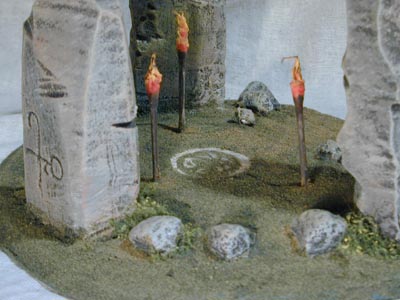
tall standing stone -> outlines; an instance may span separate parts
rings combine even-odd
[[[203,104],[213,101],[222,102],[225,96],[225,66],[226,44],[226,24],[224,10],[225,0],[130,0],[133,28],[131,35],[131,55],[134,67],[137,94],[140,108],[146,107],[148,103],[144,85],[144,79],[152,53],[157,53],[158,65],[161,72],[164,76],[162,90],[160,94],[160,110],[167,110],[176,109],[178,105],[178,60],[176,48],[176,36],[177,28],[174,11],[184,12],[190,28],[189,37],[190,46],[186,63],[186,91],[188,105]]]
[[[339,142],[343,151],[343,164],[358,181],[356,203],[363,213],[375,217],[385,235],[400,241],[399,212],[400,191],[399,187],[400,171],[400,48],[399,40],[400,36],[400,2],[396,0],[362,0],[347,0],[348,18],[348,47],[345,58],[344,65],[348,104],[348,113],[345,124],[339,135]]]
[[[136,115],[135,93],[128,47],[118,0],[36,0],[31,15],[24,26],[23,65],[23,102],[25,174],[27,202],[43,219],[61,230],[68,229],[77,234],[91,235],[106,229],[111,218],[117,218],[132,210],[139,186],[138,153],[138,132],[134,122]]]

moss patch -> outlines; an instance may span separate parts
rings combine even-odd
[[[291,250],[290,240],[285,234],[285,228],[300,213],[309,208],[324,208],[345,215],[352,207],[354,179],[337,163],[315,160],[314,155],[315,147],[329,139],[335,139],[343,121],[309,110],[305,110],[306,136],[311,183],[307,188],[300,188],[295,114],[292,106],[283,106],[281,110],[257,119],[257,125],[252,128],[228,122],[235,113],[231,105],[221,108],[210,106],[188,112],[188,128],[184,134],[176,134],[177,114],[160,114],[159,138],[162,179],[159,183],[148,183],[152,171],[149,116],[142,116],[137,121],[140,133],[140,165],[142,177],[142,199],[150,198],[150,205],[137,215],[129,226],[148,215],[148,209],[161,213],[165,211],[182,218],[187,225],[183,245],[191,250],[170,259],[151,259],[137,252],[123,239],[113,239],[106,241],[82,240],[66,243],[55,238],[50,230],[27,211],[23,198],[22,151],[16,152],[0,166],[0,248],[5,251],[30,273],[62,294],[73,299],[91,300],[114,299],[122,300],[179,299],[185,300],[210,299],[286,299],[290,300],[370,299],[375,295],[392,299],[400,298],[399,259],[384,260],[343,250],[313,259],[301,256]],[[247,172],[228,178],[217,178],[212,172],[201,178],[179,175],[171,166],[170,157],[189,149],[207,147],[227,149],[247,156],[252,164]],[[203,233],[210,227],[224,222],[237,223],[247,226],[257,233],[256,250],[250,258],[227,263],[213,259],[204,248]]]
[[[354,252],[358,254],[365,254],[379,258],[390,259],[400,259],[400,245],[394,241],[384,237],[381,234],[377,223],[370,217],[364,216],[360,213],[351,212],[345,217],[348,225],[347,233],[342,244],[341,248],[347,251]]]

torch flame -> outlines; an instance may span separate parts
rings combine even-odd
[[[151,60],[148,71],[145,77],[145,83],[146,91],[149,96],[152,95],[159,93],[161,85],[162,79],[162,75],[159,71],[156,64],[156,54],[152,54],[151,59]]]
[[[292,71],[293,80],[296,81],[304,81],[302,76],[301,69],[300,61],[298,56],[289,56],[291,57],[286,57],[282,58],[282,63],[284,60],[291,59],[295,59],[295,63],[293,68]]]
[[[293,96],[296,100],[299,96],[304,96],[305,90],[304,81],[302,76],[301,69],[300,61],[298,56],[289,56],[291,57],[286,57],[282,58],[282,62],[287,59],[295,59],[295,63],[293,68],[292,71],[292,75],[293,79],[291,83],[291,87]]]
[[[177,50],[181,52],[187,52],[189,48],[189,43],[188,39],[189,29],[186,18],[185,17],[183,12],[181,13],[175,12],[177,24],[178,26],[176,44]]]

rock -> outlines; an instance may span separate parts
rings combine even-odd
[[[327,142],[318,146],[317,151],[317,157],[322,160],[330,160],[338,162],[340,162],[342,157],[342,153],[340,148],[338,144],[334,141],[332,140],[328,140]]]
[[[129,239],[133,244],[137,248],[150,254],[155,253],[167,254],[173,251],[177,248],[177,242],[179,238],[183,233],[183,225],[180,219],[170,216],[155,216],[143,221],[133,228],[129,234]]]
[[[252,110],[248,109],[245,109],[238,107],[236,112],[235,113],[235,120],[240,124],[251,126],[254,126],[256,122],[255,116]]]
[[[188,106],[207,103],[212,101],[223,102],[225,98],[225,66],[226,44],[226,25],[224,9],[225,0],[187,0],[183,1],[169,0],[130,0],[133,28],[131,36],[131,53],[136,83],[136,88],[140,109],[149,107],[144,85],[144,76],[147,70],[151,54],[155,52],[159,54],[157,58],[157,65],[164,76],[160,97],[160,111],[178,109],[178,60],[176,48],[176,35],[177,29],[174,11],[184,12],[190,29],[189,36],[190,46],[186,61],[186,97]]]
[[[355,178],[361,189],[355,202],[362,213],[374,217],[384,235],[400,241],[399,212],[400,191],[398,181],[400,173],[400,45],[397,41],[400,34],[400,24],[398,20],[400,9],[400,1],[353,1],[347,0],[348,18],[348,46],[343,64],[344,68],[348,107],[348,112],[345,123],[338,137],[338,141],[343,153],[342,164]]]
[[[300,248],[305,251],[307,255],[312,257],[318,255],[326,253],[336,248],[341,242],[346,232],[347,226],[344,219],[327,211],[316,209],[312,209],[303,213],[292,223],[291,228],[298,242]]]
[[[236,259],[242,257],[248,257],[251,245],[252,245],[252,239],[250,231],[244,227],[240,225],[230,224],[223,224],[212,227],[209,232],[208,237],[209,247],[210,251],[218,257],[225,260],[231,260]]]
[[[261,82],[255,81],[250,83],[242,93],[239,98],[239,103],[241,103],[247,108],[259,113],[263,115],[267,115],[271,111],[279,109],[280,105],[266,85]]]
[[[97,0],[37,0],[34,4],[31,17],[24,23],[23,66],[23,91],[24,153],[27,203],[42,219],[63,231],[86,235],[91,235],[103,231],[109,227],[110,219],[119,218],[132,211],[139,188],[138,151],[138,131],[135,125],[136,105],[128,46],[118,0],[101,1]]]

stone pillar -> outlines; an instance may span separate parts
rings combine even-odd
[[[357,180],[356,202],[359,208],[364,214],[372,216],[376,219],[385,235],[400,241],[400,231],[398,218],[400,193],[399,187],[400,171],[400,99],[399,95],[400,79],[400,46],[399,42],[400,32],[400,2],[396,0],[347,0],[348,28],[348,46],[344,62],[345,81],[348,105],[348,113],[345,124],[339,135],[338,140],[343,150],[343,164]]]
[[[160,72],[164,75],[162,89],[160,96],[160,110],[175,110],[178,106],[178,59],[175,45],[177,28],[175,19],[174,10],[184,12],[190,28],[189,38],[190,42],[190,47],[187,58],[186,89],[188,106],[202,104],[213,101],[222,102],[225,97],[225,65],[226,43],[226,27],[224,10],[225,0],[130,0],[133,28],[131,36],[131,55],[134,66],[136,88],[140,109],[148,107],[148,101],[144,86],[144,79],[149,63],[152,52],[158,53],[157,62]]]
[[[37,0],[34,4],[31,17],[24,24],[23,65],[23,100],[25,174],[27,202],[43,219],[61,230],[68,229],[75,234],[91,235],[107,229],[111,218],[117,218],[132,210],[139,188],[138,151],[138,132],[135,125],[136,105],[129,51],[118,0]]]

